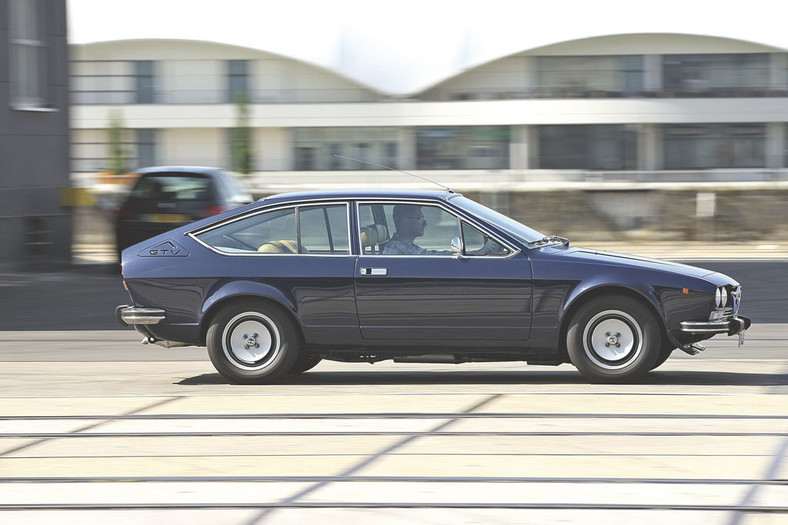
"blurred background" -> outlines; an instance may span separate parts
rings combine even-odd
[[[341,155],[416,173],[450,187],[546,233],[558,233],[580,243],[745,243],[768,247],[788,240],[788,39],[756,4],[736,19],[705,2],[675,10],[670,5],[652,6],[653,16],[626,17],[621,2],[573,3],[569,9],[524,2],[490,2],[483,13],[469,2],[399,3],[397,9],[372,8],[364,2],[297,3],[226,1],[220,11],[214,2],[121,3],[86,0],[0,0],[0,45],[0,54],[11,57],[0,75],[0,237],[0,271],[64,265],[83,258],[111,261],[116,257],[114,226],[120,207],[141,168],[160,165],[214,166],[235,172],[254,198],[284,191],[358,186],[430,187],[419,179],[334,156]]]

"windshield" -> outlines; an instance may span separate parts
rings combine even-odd
[[[540,239],[545,238],[543,234],[526,226],[515,220],[485,206],[462,196],[458,196],[451,201],[463,209],[493,224],[524,243],[531,243]]]

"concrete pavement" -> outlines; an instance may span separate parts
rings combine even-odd
[[[525,367],[520,364],[429,365],[320,363],[314,370],[273,385],[230,385],[217,375],[208,361],[80,360],[81,354],[102,348],[102,332],[86,332],[85,348],[62,349],[59,360],[17,360],[13,344],[0,345],[4,375],[0,385],[0,509],[4,523],[133,523],[262,524],[375,522],[446,524],[497,523],[725,524],[760,525],[781,523],[788,514],[788,414],[785,401],[788,383],[784,343],[788,325],[767,325],[753,341],[763,357],[757,360],[716,338],[704,356],[671,359],[641,385],[588,385],[572,367]]]

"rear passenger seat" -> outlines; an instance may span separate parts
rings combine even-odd
[[[277,241],[271,241],[260,246],[257,251],[260,253],[285,253],[294,254],[298,253],[298,247],[296,242],[291,240],[279,240]]]

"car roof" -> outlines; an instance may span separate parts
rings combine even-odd
[[[447,191],[428,190],[364,189],[354,189],[350,190],[335,190],[295,192],[272,195],[260,200],[267,203],[289,202],[305,200],[334,199],[414,199],[447,200],[460,194]]]
[[[226,170],[214,167],[194,166],[155,166],[141,169],[136,172],[140,175],[154,174],[159,173],[192,173],[206,175],[214,175],[222,173]]]

